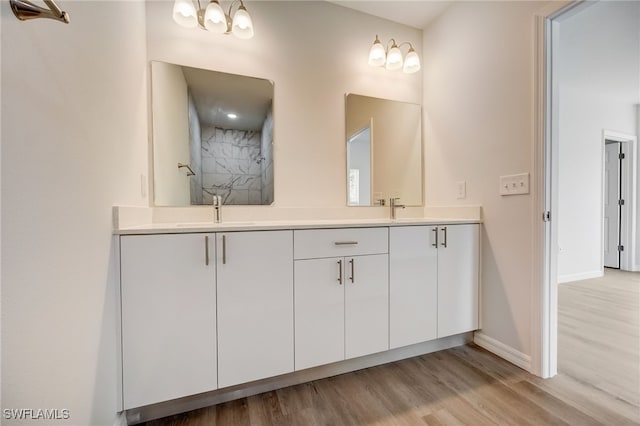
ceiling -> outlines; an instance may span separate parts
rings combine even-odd
[[[443,13],[445,9],[451,5],[451,1],[430,1],[426,0],[402,1],[351,1],[327,0],[332,3],[382,18],[420,29],[426,28],[432,21]]]
[[[267,80],[219,72],[187,67],[182,67],[183,73],[196,107],[201,126],[213,126],[227,129],[260,131],[273,98],[273,84]],[[235,119],[228,118],[229,112],[238,115]]]

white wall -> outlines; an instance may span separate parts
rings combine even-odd
[[[191,160],[189,133],[189,102],[187,85],[181,66],[160,62],[153,62],[151,66],[152,70],[151,76],[153,121],[154,195],[154,202],[159,205],[187,205],[191,204],[190,191],[190,177],[188,177],[186,168],[178,169],[177,163],[190,164]]]
[[[426,152],[426,205],[482,205],[484,222],[482,240],[482,333],[526,355],[531,355],[532,222],[540,217],[533,212],[531,195],[500,197],[498,176],[532,171],[533,133],[533,79],[534,13],[546,4],[541,2],[455,2],[424,31],[424,117]],[[461,201],[456,198],[457,181],[466,181],[467,198]]]
[[[322,2],[256,2],[248,5],[256,27],[256,37],[249,41],[178,27],[171,19],[172,2],[75,2],[62,4],[72,17],[69,26],[49,20],[19,22],[11,13],[7,2],[2,2],[2,165],[1,169],[2,195],[2,408],[68,408],[72,418],[58,423],[81,425],[109,425],[116,421],[117,356],[114,252],[111,233],[111,205],[148,205],[149,199],[141,194],[141,175],[148,174],[148,58],[273,79],[275,83],[275,155],[276,202],[278,206],[345,207],[345,166],[344,93],[351,92],[421,104],[422,74],[407,75],[370,68],[365,61],[375,34],[410,41],[420,51],[421,31]]]
[[[116,315],[115,292],[116,276],[113,267],[111,206],[116,204],[145,205],[148,201],[141,196],[141,174],[147,174],[147,95],[144,5],[132,2],[66,2],[62,5],[70,14],[72,24],[66,25],[50,20],[22,22],[13,17],[7,1],[0,4],[2,20],[2,269],[2,408],[69,408],[71,417],[68,421],[27,421],[22,424],[112,425],[116,419]],[[2,419],[3,426],[18,423]]]
[[[415,103],[422,102],[422,73],[410,75],[367,66],[368,51],[377,34],[385,41],[392,37],[413,43],[417,51],[421,51],[421,31],[325,2],[252,2],[246,5],[254,20],[255,36],[252,40],[240,40],[232,36],[221,36],[195,29],[182,28],[174,23],[171,16],[173,2],[169,1],[147,2],[148,59],[274,80],[274,129],[275,207],[314,207],[343,208],[346,204],[345,93],[354,93]]]
[[[579,279],[602,273],[602,193],[603,154],[602,137],[604,129],[636,136],[636,104],[640,103],[640,2],[600,2],[560,22],[560,48],[558,69],[559,87],[559,154],[558,265],[558,277],[560,281]]]

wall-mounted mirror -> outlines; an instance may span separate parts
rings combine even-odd
[[[159,206],[180,206],[212,204],[212,195],[220,195],[224,205],[267,205],[273,203],[274,191],[273,142],[273,83],[267,80],[159,62],[151,62],[154,188],[154,205]]]
[[[423,206],[423,167],[421,113],[421,105],[351,94],[347,94],[346,99],[347,192],[347,206],[362,206],[383,205],[389,202],[389,198],[399,198],[401,203],[408,206]]]

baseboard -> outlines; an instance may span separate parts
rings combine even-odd
[[[127,426],[128,423],[127,422],[126,416],[124,412],[119,412],[121,413],[117,413],[116,418],[114,422],[113,426]]]
[[[480,332],[474,332],[474,343],[487,350],[521,368],[529,372],[532,372],[531,357],[507,345]]]
[[[632,272],[640,272],[640,264],[635,264],[632,269]]]
[[[557,279],[558,284],[595,278],[599,278],[604,276],[604,270],[595,270],[597,271],[592,271],[580,273],[572,274],[559,275]]]

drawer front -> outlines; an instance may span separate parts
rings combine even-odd
[[[351,256],[388,253],[388,227],[381,227],[379,228],[354,228],[332,229],[302,230],[294,231],[294,259],[307,259],[329,257]]]

